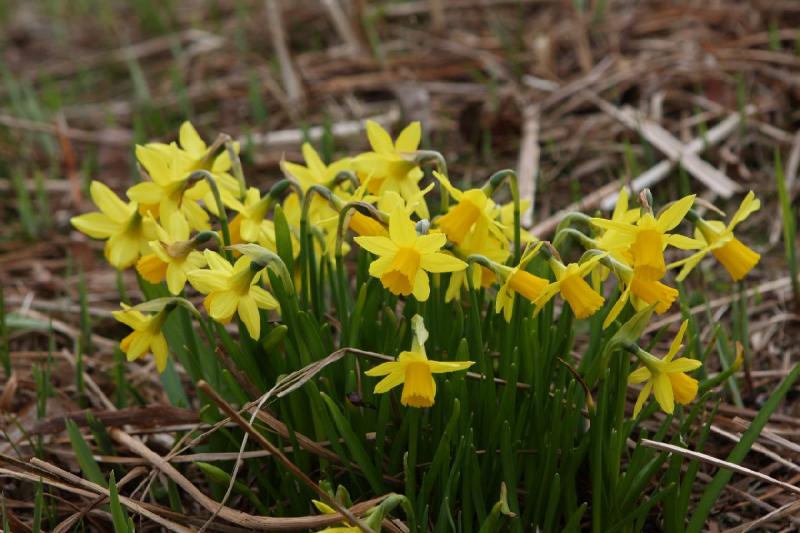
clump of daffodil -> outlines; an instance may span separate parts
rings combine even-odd
[[[268,291],[258,285],[263,269],[246,256],[242,256],[232,265],[219,254],[210,250],[204,250],[209,269],[199,269],[188,272],[188,278],[193,287],[206,296],[204,306],[211,317],[221,323],[228,323],[237,312],[252,338],[256,340],[260,339],[261,323],[259,309],[272,310],[278,308],[278,303]]]
[[[678,200],[668,207],[657,217],[647,211],[634,222],[617,221],[598,218],[592,218],[593,225],[613,233],[602,235],[604,249],[622,254],[623,261],[635,268],[642,279],[653,281],[662,279],[666,271],[666,265],[664,259],[664,249],[669,245],[683,249],[695,249],[700,247],[701,243],[683,235],[667,233],[682,221],[693,204],[695,196],[691,195]]]
[[[122,310],[117,310],[112,313],[116,320],[130,327],[133,331],[120,341],[120,348],[126,355],[128,361],[132,361],[144,356],[149,352],[153,354],[158,372],[163,372],[166,367],[169,352],[167,342],[161,330],[168,315],[168,307],[163,308],[155,314],[145,314],[138,310],[122,303]]]
[[[377,394],[384,393],[397,386],[402,384],[401,405],[415,407],[429,407],[434,404],[436,392],[436,384],[431,374],[459,371],[469,368],[474,363],[470,361],[444,362],[428,360],[424,345],[429,335],[421,316],[415,315],[412,319],[412,325],[414,333],[411,350],[402,352],[396,361],[383,363],[365,372],[369,376],[386,376],[376,384],[374,391]]]
[[[353,164],[360,177],[370,177],[369,192],[380,196],[389,191],[396,191],[409,203],[420,191],[418,183],[424,175],[419,165],[411,160],[413,153],[418,150],[421,139],[421,126],[419,122],[413,122],[406,127],[394,142],[386,130],[374,121],[368,120],[366,124],[367,135],[372,151],[360,154],[353,160]],[[423,218],[430,218],[426,203],[419,203],[415,205],[416,214]]]
[[[684,405],[688,404],[697,396],[698,384],[697,380],[685,374],[702,366],[701,361],[687,358],[674,358],[682,348],[681,343],[689,322],[684,320],[664,359],[660,359],[641,349],[637,349],[636,354],[643,366],[629,374],[628,383],[633,384],[645,383],[638,396],[632,416],[636,417],[652,391],[661,408],[665,413],[673,414],[675,402]]]
[[[510,252],[507,241],[502,242],[488,234],[488,230],[482,226],[486,223],[480,220],[455,249],[455,253],[461,257],[468,257],[472,255],[479,255],[489,260],[498,268],[509,258]],[[468,275],[472,275],[472,283],[474,287],[489,287],[496,281],[497,277],[492,269],[474,262],[468,269],[451,273],[450,280],[445,296],[445,301],[449,302],[459,297],[462,288],[469,288]]]
[[[495,204],[482,189],[470,189],[466,191],[462,191],[452,185],[448,178],[439,172],[434,170],[434,175],[451,197],[457,201],[456,205],[450,207],[447,213],[435,219],[436,224],[447,236],[449,240],[457,244],[462,244],[468,233],[476,226],[479,221],[484,222],[479,227],[489,231],[497,238],[503,241],[505,237],[499,223],[494,220]]]
[[[602,307],[605,300],[603,296],[594,290],[584,279],[599,263],[607,254],[599,253],[580,263],[571,263],[565,266],[558,258],[552,257],[549,262],[552,271],[556,279],[543,288],[540,295],[535,302],[537,314],[549,300],[558,293],[567,301],[576,317],[582,319],[589,317]]]
[[[143,256],[137,261],[136,268],[140,275],[150,283],[160,283],[166,279],[168,289],[171,294],[176,295],[182,291],[187,281],[187,272],[204,267],[206,263],[206,259],[203,253],[196,251],[196,247],[213,236],[209,231],[190,239],[190,229],[187,221],[180,212],[173,212],[164,227],[156,226],[158,239],[150,242],[151,253]]]
[[[542,246],[542,242],[528,248],[522,256],[519,263],[513,268],[500,265],[496,267],[504,278],[503,283],[498,291],[495,303],[495,313],[502,313],[506,321],[510,323],[513,313],[515,295],[519,294],[530,301],[535,303],[542,295],[544,290],[549,284],[548,280],[527,272],[526,267],[537,254]]]
[[[627,302],[631,301],[635,309],[639,311],[651,305],[655,305],[654,310],[660,314],[665,313],[677,298],[679,294],[677,290],[661,282],[644,279],[638,275],[636,269],[631,269],[624,265],[618,264],[616,269],[618,277],[624,288],[618,300],[609,312],[603,325],[605,329],[617,318]]]
[[[684,259],[671,264],[670,268],[683,266],[676,279],[683,280],[694,267],[710,252],[723,266],[728,272],[734,281],[740,281],[753,269],[760,259],[760,255],[748,247],[735,237],[733,231],[738,224],[745,220],[754,212],[760,209],[760,202],[751,190],[745,197],[731,219],[727,226],[721,221],[709,221],[696,216],[695,229],[695,238],[703,243],[699,251]]]
[[[356,237],[355,241],[364,249],[379,257],[370,264],[369,271],[370,275],[379,279],[385,288],[394,294],[406,296],[412,294],[420,302],[428,299],[430,291],[428,272],[436,273],[460,271],[466,268],[466,263],[457,258],[440,251],[447,241],[446,236],[441,233],[433,233],[425,235],[418,235],[414,223],[404,209],[396,207],[389,217],[389,236]]]
[[[156,223],[150,215],[141,215],[135,202],[125,203],[109,188],[101,182],[93,181],[90,186],[90,194],[99,211],[73,217],[70,222],[78,230],[93,238],[106,240],[104,254],[111,265],[120,270],[133,266],[141,255],[149,253],[149,242],[156,237]]]

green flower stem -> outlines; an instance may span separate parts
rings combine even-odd
[[[555,248],[560,250],[565,241],[570,237],[572,237],[578,241],[584,248],[588,249],[597,248],[597,242],[578,230],[570,227],[566,227],[556,232],[554,239],[552,240],[552,244]]]
[[[494,192],[505,182],[507,182],[511,192],[513,204],[514,230],[514,247],[515,251],[513,257],[514,264],[518,263],[522,254],[521,245],[521,215],[520,200],[517,175],[515,171],[510,169],[506,169],[497,172],[492,175],[484,186],[482,191],[488,196],[493,196]]]
[[[420,166],[433,162],[436,170],[445,176],[448,176],[447,166],[445,158],[440,152],[432,150],[417,150],[414,161]],[[441,214],[445,214],[449,207],[449,193],[443,188],[441,191],[441,201],[440,208]]]
[[[233,255],[225,248],[232,244],[230,234],[227,217],[227,213],[215,178],[211,173],[205,170],[198,170],[190,174],[187,181],[196,181],[203,179],[207,181],[214,197],[217,209],[218,217],[221,226],[222,236],[222,240],[225,256],[228,261],[233,262]]]
[[[576,223],[580,223],[584,224],[588,227],[591,227],[591,217],[581,212],[570,212],[564,216],[557,226],[555,232],[557,234],[561,231],[567,228],[572,226]]]

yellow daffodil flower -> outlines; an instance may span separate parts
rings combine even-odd
[[[237,211],[237,215],[232,219],[229,225],[232,244],[260,242],[261,238],[262,227],[270,205],[270,201],[268,196],[262,197],[260,191],[254,187],[250,187],[246,193],[243,202],[235,201],[231,202],[230,206],[233,210]]]
[[[369,267],[370,275],[381,280],[384,287],[394,294],[407,296],[412,293],[418,301],[424,301],[428,299],[430,291],[428,272],[437,273],[458,271],[466,268],[466,263],[450,255],[440,252],[446,241],[446,236],[438,232],[427,235],[418,235],[414,223],[404,209],[397,208],[390,214],[389,229],[389,236],[356,237],[355,241],[364,249],[379,256]]]
[[[206,296],[204,306],[211,317],[218,322],[227,323],[237,312],[251,337],[257,341],[260,337],[261,323],[259,309],[271,310],[278,308],[278,303],[268,291],[258,285],[263,270],[253,270],[251,259],[246,256],[240,257],[233,266],[215,251],[204,250],[209,269],[199,269],[188,272],[188,278],[193,287]]]
[[[553,257],[550,261],[550,266],[557,280],[542,289],[541,294],[535,302],[537,314],[543,307],[555,294],[560,292],[562,296],[569,304],[577,319],[583,319],[593,315],[603,304],[605,300],[603,296],[596,292],[583,278],[591,272],[607,254],[603,253],[593,256],[582,263],[571,263],[565,266],[558,260]]]
[[[685,405],[689,403],[696,397],[698,389],[698,381],[685,374],[702,366],[701,361],[687,358],[674,359],[682,347],[681,343],[689,322],[684,320],[664,359],[660,359],[646,352],[641,351],[639,357],[643,365],[629,375],[628,384],[646,383],[638,395],[632,416],[636,417],[652,391],[661,408],[665,413],[673,414],[675,402]]]
[[[81,232],[95,239],[106,239],[104,254],[111,265],[120,270],[125,269],[135,264],[140,255],[149,253],[149,241],[156,237],[156,222],[148,215],[143,216],[139,211],[135,202],[125,203],[109,188],[101,182],[93,181],[90,186],[90,194],[99,211],[74,217],[71,220],[72,225]]]
[[[388,191],[396,191],[409,203],[420,191],[418,183],[423,176],[423,171],[418,165],[408,159],[418,150],[421,139],[421,126],[419,122],[412,122],[400,134],[394,143],[387,131],[374,121],[368,120],[366,124],[367,135],[373,151],[360,154],[353,161],[354,166],[360,177],[370,177],[369,188],[370,192],[379,196]],[[419,203],[415,205],[416,214],[422,218],[430,218],[426,203]]]
[[[522,256],[518,265],[512,268],[506,267],[500,268],[507,273],[504,281],[497,293],[495,304],[495,310],[498,314],[502,312],[506,321],[510,322],[512,317],[515,295],[519,294],[530,301],[535,303],[542,295],[544,290],[549,284],[548,280],[541,278],[530,273],[525,270],[528,263],[535,257],[543,244],[539,243],[529,248]]]
[[[166,367],[169,352],[166,340],[161,330],[168,314],[168,310],[164,309],[155,314],[146,315],[140,311],[123,303],[122,310],[112,312],[115,319],[134,330],[120,341],[120,348],[126,355],[128,361],[133,361],[145,355],[149,352],[153,354],[158,372],[163,372]]]
[[[142,256],[136,264],[136,269],[144,279],[151,283],[160,283],[166,279],[169,292],[175,296],[183,290],[187,280],[187,272],[204,267],[207,263],[204,254],[195,250],[196,243],[190,239],[190,229],[186,220],[180,212],[173,212],[164,228],[157,226],[158,239],[150,242],[152,253]]]
[[[712,253],[728,272],[734,281],[740,281],[753,269],[760,259],[760,255],[745,245],[734,236],[733,230],[741,222],[745,220],[754,212],[760,209],[760,201],[751,190],[743,200],[726,227],[722,221],[707,221],[701,218],[695,225],[695,237],[704,244],[699,251],[684,259],[668,265],[672,268],[683,266],[676,279],[682,281],[707,253]]]
[[[463,241],[456,249],[459,257],[467,257],[474,254],[483,256],[500,266],[509,258],[510,252],[507,242],[501,242],[489,235],[485,227],[479,227],[486,223],[479,221],[473,229],[468,233]],[[449,302],[459,297],[462,289],[469,287],[467,275],[472,275],[473,286],[486,288],[492,285],[496,280],[496,275],[492,270],[482,265],[473,264],[469,269],[453,272],[445,296],[445,301]]]
[[[447,235],[448,239],[457,244],[461,244],[471,229],[480,221],[484,222],[481,227],[491,232],[498,239],[502,241],[506,238],[500,225],[494,218],[495,204],[481,189],[473,189],[462,191],[453,186],[447,177],[435,170],[434,175],[445,189],[458,203],[450,208],[447,213],[435,219],[436,225]]]
[[[683,249],[699,249],[703,244],[693,239],[677,234],[669,234],[668,231],[676,227],[683,219],[693,204],[695,196],[691,195],[678,200],[668,207],[657,217],[649,213],[642,214],[635,223],[629,223],[593,217],[592,222],[600,228],[614,231],[611,235],[605,238],[604,246],[608,249],[625,253],[631,259],[624,262],[633,266],[643,279],[652,281],[659,280],[664,276],[666,269],[663,252],[667,245]]]
[[[229,154],[225,150],[215,157],[208,153],[208,148],[190,122],[184,122],[179,133],[180,147],[176,144],[152,143],[136,147],[136,156],[152,181],[146,181],[133,186],[128,191],[128,197],[158,214],[159,218],[168,219],[172,212],[179,210],[183,213],[192,228],[199,230],[209,229],[208,213],[197,203],[202,199],[209,210],[216,215],[217,207],[209,185],[206,181],[189,182],[190,173],[199,170],[207,170],[216,181],[223,200],[226,204],[239,195],[239,186],[235,178],[228,173],[232,166]]]
[[[621,270],[619,274],[620,281],[624,284],[624,289],[617,301],[609,312],[603,325],[604,328],[608,327],[618,316],[627,302],[631,301],[635,309],[641,310],[650,305],[655,304],[655,311],[659,314],[666,312],[677,298],[679,294],[677,290],[658,281],[645,280],[638,276],[636,270]]]
[[[308,143],[304,143],[301,149],[306,165],[306,166],[287,161],[281,161],[280,165],[282,170],[287,176],[295,179],[305,193],[312,185],[322,185],[334,190],[333,182],[339,173],[352,170],[353,166],[351,157],[332,162],[330,165],[326,165],[312,145]]]
[[[397,386],[402,384],[401,404],[405,406],[418,407],[429,407],[434,404],[436,392],[436,384],[431,374],[459,371],[469,368],[474,363],[470,361],[444,362],[428,360],[424,345],[429,336],[421,316],[415,315],[412,319],[412,325],[414,329],[414,338],[410,351],[401,352],[396,361],[383,363],[365,372],[370,377],[387,376],[375,385],[374,393],[379,394],[384,393]]]

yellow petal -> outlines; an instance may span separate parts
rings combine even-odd
[[[749,191],[732,217],[727,229],[731,231],[741,222],[748,218],[752,213],[760,209],[761,205],[760,200],[755,198],[755,195],[753,191]]]
[[[143,204],[159,204],[165,195],[164,190],[155,183],[151,181],[145,181],[132,186],[127,190],[126,194],[130,200]]]
[[[662,233],[670,230],[677,226],[684,218],[686,214],[692,206],[695,199],[695,195],[689,195],[675,202],[666,209],[658,216],[657,223],[659,229]]]
[[[245,325],[250,335],[254,340],[258,340],[260,337],[260,330],[261,324],[259,311],[253,296],[246,295],[239,300],[238,305],[238,313]]]
[[[682,340],[684,336],[688,326],[688,320],[684,320],[680,326],[679,331],[674,339],[671,344],[667,354],[664,358],[664,361],[668,362],[671,361],[680,350],[682,346]]]
[[[396,361],[388,361],[380,364],[366,371],[365,370],[365,375],[373,377],[382,376],[387,375],[396,370],[403,368],[403,364]]]
[[[415,248],[422,254],[424,254],[438,251],[440,249],[446,244],[447,238],[443,233],[432,233],[431,234],[419,236],[416,241]]]
[[[301,149],[307,166],[314,178],[316,182],[321,182],[326,179],[326,167],[319,155],[310,143],[304,142]]]
[[[186,275],[180,265],[174,262],[172,262],[167,265],[166,272],[166,279],[169,292],[174,295],[178,295],[184,288],[186,281]]]
[[[660,373],[653,378],[653,390],[656,400],[664,412],[671,415],[674,411],[674,398],[670,380],[667,375],[663,373]]]
[[[393,254],[398,250],[397,244],[389,238],[382,236],[359,236],[354,239],[356,243],[364,249],[378,256],[383,256]]]
[[[230,319],[237,309],[239,299],[233,291],[225,290],[224,291],[214,292],[213,297],[210,304],[209,313],[212,318],[216,320],[225,322]]]
[[[643,387],[638,396],[633,412],[634,419],[639,413],[645,402],[649,396],[652,388],[652,384],[648,381]]]
[[[397,208],[390,214],[389,225],[389,232],[391,240],[401,246],[407,246],[412,244],[416,241],[417,235],[414,222],[409,217],[405,210]]]
[[[644,382],[651,378],[651,373],[646,366],[643,366],[630,373],[628,377],[628,384],[636,384]]]
[[[424,271],[418,271],[414,282],[414,286],[412,292],[416,300],[421,302],[427,300],[430,294],[430,288],[428,274]]]
[[[404,382],[405,374],[405,369],[398,367],[397,369],[390,372],[387,376],[377,383],[374,389],[374,393],[379,394],[384,393],[397,386],[402,384]]]
[[[378,123],[368,119],[366,123],[367,136],[373,151],[382,154],[390,154],[394,152],[394,145],[390,136]]]
[[[203,294],[207,294],[213,291],[220,291],[227,288],[227,276],[210,270],[202,269],[188,271],[187,275],[188,279],[192,286],[199,292]]]
[[[157,369],[159,373],[163,373],[166,368],[168,356],[169,352],[167,342],[163,334],[159,333],[153,337],[150,344],[150,348],[153,354]]]
[[[123,222],[128,220],[133,210],[129,205],[124,202],[106,185],[98,181],[92,181],[90,188],[90,193],[94,203],[99,209],[111,219],[118,222]]]
[[[254,300],[256,304],[259,308],[269,310],[278,309],[279,305],[276,299],[265,289],[256,285],[250,285],[249,294]]]
[[[433,373],[442,373],[460,371],[468,368],[475,363],[472,361],[444,362],[440,361],[429,361],[430,371]]]
[[[399,135],[395,144],[396,151],[401,152],[413,152],[418,149],[421,139],[421,125],[419,121],[415,121],[406,126]]]
[[[438,252],[434,252],[421,255],[420,264],[421,268],[429,272],[437,273],[459,271],[463,270],[467,267],[467,263],[451,255]]]
[[[181,126],[179,132],[179,140],[182,148],[194,156],[201,156],[206,150],[206,145],[194,127],[189,121],[185,121]]]
[[[120,224],[101,212],[95,212],[77,216],[71,218],[70,222],[76,229],[92,238],[99,239],[106,239],[123,229]]]
[[[693,371],[702,366],[702,362],[698,360],[684,357],[671,361],[664,367],[664,372],[669,373],[681,373]]]

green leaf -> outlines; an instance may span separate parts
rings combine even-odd
[[[75,422],[67,418],[65,424],[73,450],[80,467],[85,477],[92,482],[102,486],[106,486],[106,480],[92,454],[91,450],[88,445]]]
[[[115,476],[113,471],[111,471],[109,479],[108,486],[110,493],[110,507],[112,518],[112,522],[115,533],[128,533],[134,531],[133,529],[128,527],[130,523],[127,513],[120,502]]]

